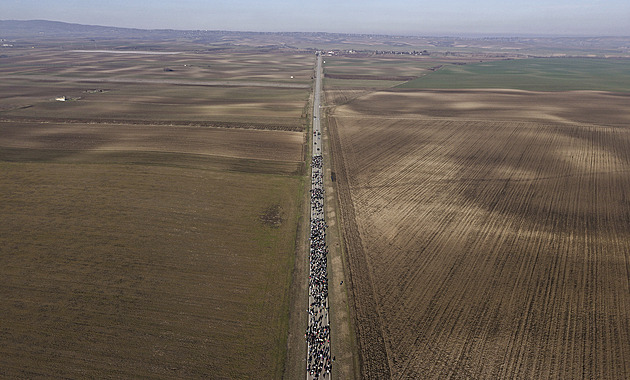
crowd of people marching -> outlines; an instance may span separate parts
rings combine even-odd
[[[326,224],[323,217],[324,213],[323,204],[324,199],[323,176],[323,163],[321,155],[314,155],[312,161],[311,220],[309,262],[310,260],[309,289],[309,322],[306,337],[308,345],[308,357],[307,370],[311,377],[315,379],[329,377],[332,366],[330,348],[330,329],[328,317],[328,294],[327,267]]]

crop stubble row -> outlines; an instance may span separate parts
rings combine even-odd
[[[331,150],[334,158],[334,166],[336,173],[338,201],[344,207],[340,208],[344,237],[345,252],[352,252],[347,258],[350,271],[346,274],[351,292],[349,296],[354,315],[361,376],[367,378],[389,378],[389,369],[387,363],[387,353],[382,333],[382,329],[368,267],[364,256],[360,233],[357,228],[355,211],[350,196],[350,191],[345,164],[341,151],[335,119],[331,118],[329,122],[329,132],[331,136]]]
[[[624,191],[630,186],[628,171],[630,140],[627,128],[591,125],[526,122],[439,120],[344,116],[345,109],[339,108],[332,124],[340,196],[348,246],[363,375],[390,375],[396,378],[466,378],[624,378],[630,371],[629,261],[627,247],[630,240],[630,204]],[[380,356],[373,356],[381,330],[386,352]],[[369,326],[372,335],[363,332],[366,322],[376,326],[380,321],[382,330]]]

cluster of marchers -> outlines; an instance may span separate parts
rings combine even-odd
[[[307,371],[315,379],[324,378],[330,374],[332,366],[330,350],[330,329],[328,317],[328,294],[327,265],[326,224],[323,217],[323,203],[324,199],[323,178],[323,164],[321,154],[312,157],[311,221],[310,228],[310,250],[309,259],[310,263],[309,282],[309,322],[307,331],[305,335],[308,345],[308,356]]]

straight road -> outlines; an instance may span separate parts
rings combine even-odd
[[[326,225],[324,217],[323,155],[320,118],[320,107],[322,72],[322,56],[317,53],[317,59],[313,108],[313,127],[311,177],[312,182],[311,191],[309,269],[309,292],[308,327],[305,335],[308,347],[307,352],[307,380],[331,379],[331,368],[330,334],[328,292],[327,259],[328,249],[326,243]]]

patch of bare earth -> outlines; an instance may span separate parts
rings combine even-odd
[[[280,205],[276,204],[269,207],[261,214],[260,219],[262,223],[268,226],[276,228],[280,226],[283,222],[282,211]]]
[[[349,264],[362,377],[371,378],[528,378],[617,379],[630,377],[630,255],[630,204],[625,193],[630,186],[630,111],[626,95],[589,92],[556,93],[552,94],[508,91],[388,91],[365,95],[334,109],[331,127],[336,177]]]

